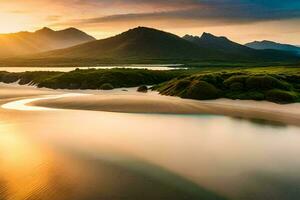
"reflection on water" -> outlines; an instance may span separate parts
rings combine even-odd
[[[33,98],[29,99],[25,99],[9,102],[5,104],[4,103],[1,107],[5,109],[15,110],[26,111],[46,111],[55,110],[54,108],[50,108],[34,106],[27,105],[33,102],[42,100],[51,99],[55,99],[67,97],[73,97],[85,95],[89,95],[88,94],[72,93],[66,93],[68,94],[52,95],[48,95],[44,97]]]
[[[102,112],[62,110],[50,111],[30,111],[26,112],[1,109],[0,114],[0,199],[114,199],[222,199],[218,196],[225,196],[231,199],[259,199],[300,199],[300,175],[299,171],[300,163],[300,128],[291,126],[280,127],[256,124],[245,120],[238,120],[228,117],[204,115],[191,115],[127,114]]]
[[[249,120],[249,118],[233,117],[232,118],[234,119],[243,121],[244,120],[249,121],[247,122],[251,122],[258,125],[265,126],[276,126],[278,128],[282,128],[280,127],[284,128],[288,126],[287,125],[283,123],[277,121],[273,121],[262,119],[250,118]]]
[[[120,155],[112,154],[106,158],[101,157],[101,151],[99,156],[82,151],[62,149],[59,154],[54,150],[47,149],[47,144],[39,145],[35,139],[29,139],[27,134],[32,134],[26,131],[22,133],[11,125],[6,125],[0,124],[0,140],[1,154],[0,183],[1,199],[83,199],[163,199],[167,198],[174,199],[224,199],[184,179],[157,166],[137,160]]]
[[[139,69],[158,70],[166,70],[179,69],[177,68],[183,65],[179,64],[146,64],[142,65],[136,64],[132,64],[134,65],[115,65],[105,66],[85,67],[0,67],[0,71],[16,72],[35,71],[52,71],[67,72],[77,69],[75,68],[84,69],[92,69],[90,68],[97,69],[105,69],[122,68]],[[187,69],[185,68],[180,68],[183,69]]]
[[[43,166],[47,163],[50,164],[51,156],[47,155],[47,151],[39,151],[25,136],[16,133],[13,126],[9,125],[0,125],[0,139],[1,161],[1,186],[3,194],[3,199],[26,199],[27,195],[35,192],[35,190],[39,190],[42,188],[47,187],[47,171],[51,165]],[[35,187],[38,183],[39,188]]]

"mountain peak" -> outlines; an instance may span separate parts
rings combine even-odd
[[[55,31],[47,27],[43,27],[42,29],[36,31],[37,34],[38,32],[41,33],[46,33],[53,32]]]
[[[96,40],[97,39],[80,30],[76,28],[72,27],[69,28],[62,30],[56,32],[60,34],[60,35],[64,35],[69,37],[70,38],[75,38],[79,39],[80,38],[85,40],[90,41]]]
[[[183,36],[183,39],[191,41],[190,40],[200,39],[199,38],[198,36],[195,36],[187,34]]]
[[[76,31],[80,30],[74,27],[70,27],[64,30],[78,30]]]
[[[216,36],[210,33],[204,32],[200,38],[203,40],[216,40],[216,39],[218,40],[229,41],[229,39],[223,36]]]
[[[141,26],[137,26],[139,27],[136,27],[130,30],[140,31],[147,30],[155,30],[155,29],[147,27]]]
[[[154,32],[162,32],[162,31],[152,28],[140,26],[137,27],[129,30],[127,32],[143,33]],[[124,33],[126,33],[125,31]]]
[[[254,49],[260,49],[258,50],[268,49],[279,50],[286,51],[290,51],[295,52],[299,54],[300,52],[300,48],[294,45],[278,43],[273,41],[264,40],[262,41],[256,41],[245,44],[247,46]]]
[[[84,32],[76,28],[72,27],[71,27],[63,30],[60,31],[64,31],[77,32]]]
[[[138,39],[136,38],[144,39],[142,40],[148,39],[152,37],[158,37],[158,38],[162,36],[166,36],[176,38],[181,38],[173,34],[165,32],[161,30],[156,29],[147,27],[139,26],[140,27],[133,28],[118,35],[125,37],[126,38],[133,38]]]
[[[277,43],[269,40],[262,40],[260,41],[253,41],[256,43]]]
[[[205,32],[204,31],[201,37],[205,37],[203,38],[208,37],[217,37],[213,35],[213,34]]]

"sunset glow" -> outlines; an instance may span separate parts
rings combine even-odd
[[[253,1],[230,0],[222,1],[214,0],[210,1],[204,0],[185,0],[163,1],[157,0],[153,1],[133,0],[122,1],[118,0],[111,1],[105,0],[66,0],[62,1],[56,0],[52,1],[48,0],[29,0],[25,1],[17,0],[0,1],[0,33],[8,33],[22,31],[33,31],[46,26],[55,29],[63,29],[71,26],[78,28],[100,39],[114,35],[140,25],[144,26],[148,26],[172,32],[181,36],[185,34],[201,35],[204,32],[210,32],[217,35],[224,35],[238,42],[243,43],[255,40],[267,39],[287,43],[300,44],[299,37],[297,38],[300,32],[299,24],[300,20],[299,2],[291,0],[285,1],[261,1],[257,0]]]

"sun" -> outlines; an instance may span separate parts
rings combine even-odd
[[[0,33],[11,33],[18,32],[24,30],[32,30],[31,23],[32,25],[30,18],[23,15],[18,15],[11,13],[0,12],[0,19],[4,19],[2,20],[0,20]],[[10,19],[8,20],[3,20],[5,19]]]
[[[10,33],[19,31],[23,28],[20,22],[20,20],[16,19],[10,18],[10,16],[4,15],[3,17],[3,14],[0,14],[0,18],[2,19],[6,19],[8,18],[11,20],[1,20],[0,23],[0,33]]]

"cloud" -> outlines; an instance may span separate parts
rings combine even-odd
[[[66,14],[60,19],[64,19],[66,24],[71,23],[102,24],[115,22],[140,22],[144,20],[148,21],[155,20],[170,20],[174,22],[177,20],[189,22],[198,22],[201,24],[235,24],[277,20],[296,19],[300,18],[300,1],[294,0],[217,0],[129,0],[28,0],[24,5],[24,1],[18,0],[12,0],[6,3],[0,1],[0,6],[10,4],[17,8],[28,6],[33,9],[32,13],[48,14],[49,16],[45,19],[50,21],[55,21],[53,17],[61,13]]]
[[[265,24],[276,22],[276,31],[281,33],[284,30],[292,30],[298,33],[292,34],[281,34],[282,40],[286,40],[298,37],[300,30],[298,26],[300,19],[300,0],[25,0],[0,1],[0,17],[4,19],[10,19],[10,22],[0,21],[0,29],[2,26],[2,32],[9,32],[17,30],[33,30],[37,27],[48,26],[58,29],[74,26],[90,32],[90,33],[102,38],[139,25],[152,27],[175,32],[181,34],[189,30],[197,32],[214,30],[218,33],[228,32],[232,35],[237,34],[241,34],[241,30],[247,27],[251,30],[258,31],[256,27],[262,26],[259,33],[271,32],[275,25],[266,29]],[[246,30],[243,34],[247,34],[250,30]]]
[[[127,4],[144,4],[169,8],[170,10],[143,12],[135,12],[120,14],[116,14],[97,17],[93,17],[85,19],[76,19],[70,22],[82,24],[99,24],[123,22],[132,22],[153,21],[157,20],[174,21],[198,22],[213,25],[222,23],[223,24],[233,24],[252,23],[256,22],[277,20],[296,19],[300,18],[300,3],[289,0],[284,1],[275,0],[269,3],[271,1],[257,0],[245,0],[241,1],[235,0],[205,0],[199,1],[191,0],[181,1],[183,0],[165,1],[156,0],[149,2],[150,1],[134,0],[129,0],[125,1]],[[107,1],[101,1],[102,4]],[[93,0],[96,2],[100,3],[99,1]]]
[[[21,10],[11,10],[7,11],[8,13],[17,14],[26,14],[31,13],[29,11]]]
[[[46,17],[46,20],[50,22],[55,22],[60,20],[61,18],[62,20],[62,16],[60,15],[50,15]]]

